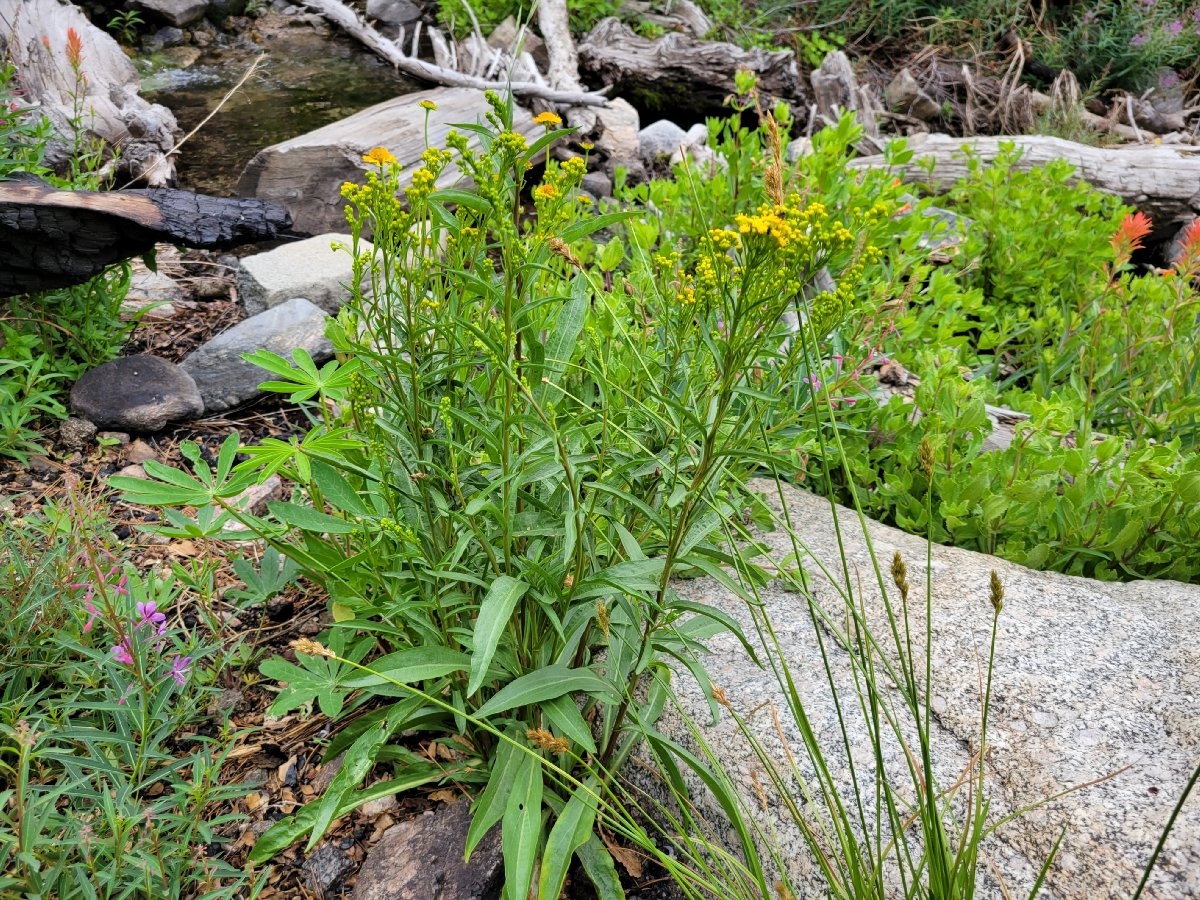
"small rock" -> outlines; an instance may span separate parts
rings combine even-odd
[[[669,171],[671,158],[682,148],[690,147],[689,134],[670,120],[660,120],[642,128],[638,135],[640,156],[647,169],[652,173],[664,174]]]
[[[309,782],[316,795],[322,795],[343,765],[344,752],[321,765]]]
[[[89,371],[82,376],[71,391],[70,405],[73,412],[101,427],[122,428],[137,432],[154,432],[162,429],[167,423],[196,417],[204,413],[203,401],[194,381],[181,367],[157,357],[141,354],[109,362]]]
[[[123,456],[128,463],[140,464],[150,460],[158,460],[158,454],[151,446],[141,439],[137,439],[125,446],[123,450]]]
[[[128,433],[119,431],[101,431],[96,434],[97,441],[110,445],[124,446],[130,442],[131,438]]]
[[[391,827],[370,850],[360,869],[352,898],[356,900],[428,900],[432,898],[474,898],[498,896],[502,883],[502,860],[499,829],[494,827],[476,847],[468,864],[463,861],[466,836],[470,821],[470,806],[463,801],[443,806]]]
[[[76,451],[82,450],[86,445],[94,439],[97,433],[97,429],[95,424],[87,420],[74,417],[70,417],[62,422],[59,427],[59,441],[67,450]]]
[[[60,469],[45,456],[41,455],[34,455],[29,458],[28,469],[32,474],[44,477],[54,476],[59,473]]]
[[[130,464],[118,470],[115,474],[121,476],[142,479],[148,478],[141,464]]]
[[[332,344],[324,335],[327,316],[321,309],[304,298],[293,298],[241,322],[191,353],[182,363],[182,369],[194,379],[208,413],[223,412],[262,394],[258,385],[272,377],[268,372],[241,358],[243,354],[265,349],[286,357],[299,348],[303,348],[319,363],[329,359],[333,352]]]
[[[346,853],[330,843],[323,843],[305,861],[301,867],[307,887],[314,893],[322,897],[336,896],[343,880],[354,871],[356,864]]]
[[[162,302],[177,302],[184,299],[184,293],[177,283],[169,277],[156,272],[145,271],[138,272],[132,276],[129,289],[126,295],[126,299],[145,303]]]
[[[164,49],[162,55],[171,65],[179,69],[187,69],[194,65],[199,59],[202,54],[200,48],[189,46],[181,46]]]
[[[582,189],[597,198],[612,197],[613,183],[611,178],[603,172],[589,172],[582,180],[581,185]]]
[[[237,278],[239,295],[248,314],[254,315],[293,298],[303,297],[330,313],[335,313],[350,298],[346,286],[353,276],[351,255],[344,250],[334,250],[332,244],[346,242],[346,235],[327,233],[319,236],[280,246],[272,250],[242,258]],[[360,252],[370,253],[371,249],[369,242],[360,242]]]
[[[229,296],[230,280],[217,276],[196,277],[189,284],[192,297],[196,300],[212,300],[225,299]]]
[[[408,0],[368,0],[366,8],[367,16],[393,26],[404,26],[420,20],[422,16],[422,12],[420,8]]]
[[[167,26],[158,30],[153,36],[155,41],[162,47],[167,48],[182,45],[185,41],[185,35],[182,29],[172,26]]]

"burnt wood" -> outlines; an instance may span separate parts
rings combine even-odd
[[[83,283],[112,264],[149,252],[158,242],[194,248],[221,249],[283,237],[290,233],[291,217],[281,205],[265,200],[221,198],[166,188],[97,192],[60,190],[33,176],[19,176],[0,182],[0,297],[37,292]]]

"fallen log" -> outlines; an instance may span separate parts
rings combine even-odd
[[[114,263],[149,252],[157,242],[196,248],[221,249],[285,236],[292,222],[286,211],[277,204],[254,199],[227,199],[162,188],[106,192],[61,191],[35,177],[24,176],[0,182],[0,298],[84,283]]]
[[[1172,223],[1190,219],[1200,212],[1200,148],[1180,145],[1131,145],[1109,148],[1100,148],[1046,136],[985,137],[958,138],[939,134],[910,136],[907,146],[914,151],[912,162],[897,168],[896,174],[910,183],[930,184],[936,191],[945,191],[968,173],[967,154],[975,155],[983,164],[993,163],[1004,145],[1012,144],[1023,152],[1015,168],[1024,171],[1060,158],[1074,165],[1080,177],[1098,189],[1117,196],[1152,217],[1160,229]],[[848,168],[855,169],[883,165],[881,157],[865,157],[848,162]],[[931,174],[924,167],[931,159],[934,164]]]
[[[804,89],[795,57],[790,51],[743,50],[735,44],[699,40],[683,33],[673,33],[654,39],[641,37],[613,16],[599,22],[577,47],[582,74],[602,83],[618,85],[623,93],[643,92],[665,97],[687,109],[708,110],[720,106],[725,96],[735,93],[735,72],[748,69],[757,76],[759,90],[765,98],[804,102]]]

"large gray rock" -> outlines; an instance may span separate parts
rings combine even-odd
[[[182,27],[203,18],[208,8],[208,0],[134,0],[138,5],[154,13],[173,26]]]
[[[935,546],[932,551],[933,772],[941,788],[953,786],[978,749],[981,686],[992,619],[988,581],[994,568],[1004,586],[988,737],[989,822],[1079,785],[1088,785],[1016,818],[984,841],[984,853],[1000,872],[1012,896],[1027,896],[1039,868],[1064,824],[1067,834],[1041,897],[1072,898],[1131,897],[1159,835],[1200,756],[1200,654],[1193,636],[1200,616],[1200,588],[1173,582],[1114,584],[1034,571],[977,553]],[[811,590],[833,622],[846,622],[841,592],[849,581],[879,640],[892,646],[870,554],[856,514],[838,507],[844,551],[851,575],[846,579],[829,502],[789,487],[784,493]],[[849,766],[841,747],[841,733],[805,598],[775,586],[762,592],[765,613],[772,621],[813,728],[827,748],[832,771],[850,799]],[[751,717],[752,728],[783,772],[791,771],[771,717],[762,707],[773,703],[802,777],[815,784],[786,701],[772,676],[752,666],[733,639],[714,638],[708,671],[738,712]],[[801,897],[823,895],[801,836],[773,797],[761,815],[755,782],[770,785],[746,743],[723,710],[720,723],[702,731],[729,767],[757,820],[769,834],[774,829]],[[1165,900],[1200,897],[1200,798],[1193,797],[1183,810],[1151,881],[1150,896]],[[896,551],[908,563],[911,626],[919,636],[924,622],[925,541],[892,528],[869,522],[867,528],[894,603],[899,603],[887,574]],[[869,785],[873,767],[866,727],[858,710],[850,661],[824,632],[859,775]],[[715,604],[750,626],[746,606],[710,579],[679,582],[681,594]],[[711,718],[691,677],[677,679],[685,710],[704,726]],[[885,767],[899,783],[910,784],[903,749],[889,732],[884,742]],[[795,548],[785,533],[764,535],[773,563],[784,566]],[[678,716],[668,715],[659,727],[679,740],[690,740]],[[1003,896],[984,863],[981,897]],[[720,819],[711,802],[702,803],[702,812]],[[904,727],[905,741],[915,748],[913,728]],[[887,701],[898,707],[898,693],[888,690]],[[869,809],[873,800],[869,786],[862,791]]]
[[[491,830],[476,847],[469,863],[464,863],[463,854],[470,818],[469,803],[458,802],[443,806],[389,828],[377,844],[371,847],[358,873],[353,900],[457,900],[461,898],[498,898],[502,885],[502,860],[498,827]]]
[[[292,298],[303,297],[330,313],[335,313],[351,296],[347,287],[352,278],[353,258],[346,249],[334,249],[334,244],[349,243],[345,235],[329,233],[282,245],[271,250],[243,258],[237,276],[239,295],[248,314],[255,315]],[[370,242],[361,241],[361,252],[370,252]]]
[[[214,338],[190,354],[182,363],[182,368],[193,378],[203,400],[206,413],[222,412],[260,396],[259,384],[272,378],[268,372],[241,358],[243,354],[265,349],[289,358],[295,349],[304,349],[319,363],[329,359],[333,352],[332,344],[325,336],[326,313],[304,298],[294,298],[246,320]]]
[[[72,388],[70,406],[73,413],[102,428],[116,428],[139,432],[154,432],[160,430],[168,423],[197,417],[203,413],[204,405],[194,380],[179,366],[157,357],[142,354],[111,361],[85,373]]]

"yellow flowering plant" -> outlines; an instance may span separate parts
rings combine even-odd
[[[328,329],[338,358],[324,368],[258,356],[311,411],[315,427],[301,440],[245,448],[250,460],[203,474],[187,498],[198,507],[205,495],[288,558],[328,594],[333,626],[298,650],[311,691],[284,690],[271,711],[281,715],[314,695],[349,722],[326,747],[327,758],[345,752],[344,774],[318,800],[261,836],[252,856],[261,861],[305,835],[312,849],[332,820],[370,798],[430,783],[452,783],[475,795],[467,852],[495,825],[501,826],[507,897],[557,899],[574,859],[602,896],[619,896],[619,880],[600,830],[637,844],[699,893],[723,893],[726,874],[684,870],[648,831],[648,818],[614,776],[643,739],[666,772],[692,767],[719,793],[725,790],[700,761],[652,730],[669,696],[669,658],[684,662],[718,708],[701,661],[706,638],[728,631],[754,656],[751,644],[727,612],[680,596],[672,579],[683,573],[707,573],[744,592],[768,578],[742,514],[751,504],[744,483],[770,453],[760,436],[772,399],[762,386],[799,370],[804,352],[780,316],[806,301],[822,329],[848,313],[850,302],[801,296],[822,266],[852,268],[869,257],[860,222],[789,194],[756,211],[715,221],[682,253],[669,246],[595,254],[589,238],[601,231],[652,236],[644,210],[595,213],[575,200],[586,162],[542,162],[561,129],[530,138],[514,127],[512,102],[490,93],[487,121],[448,135],[446,149],[429,147],[403,188],[400,165],[385,148],[367,152],[364,181],[344,185],[354,270],[346,305]],[[234,492],[275,472],[288,478],[292,497],[257,517],[229,506]],[[743,858],[736,877],[766,895],[770,889],[747,828],[738,825]],[[443,750],[418,756],[405,747],[416,731]],[[366,788],[360,782],[380,763],[390,776]],[[452,162],[464,180],[442,189]]]

